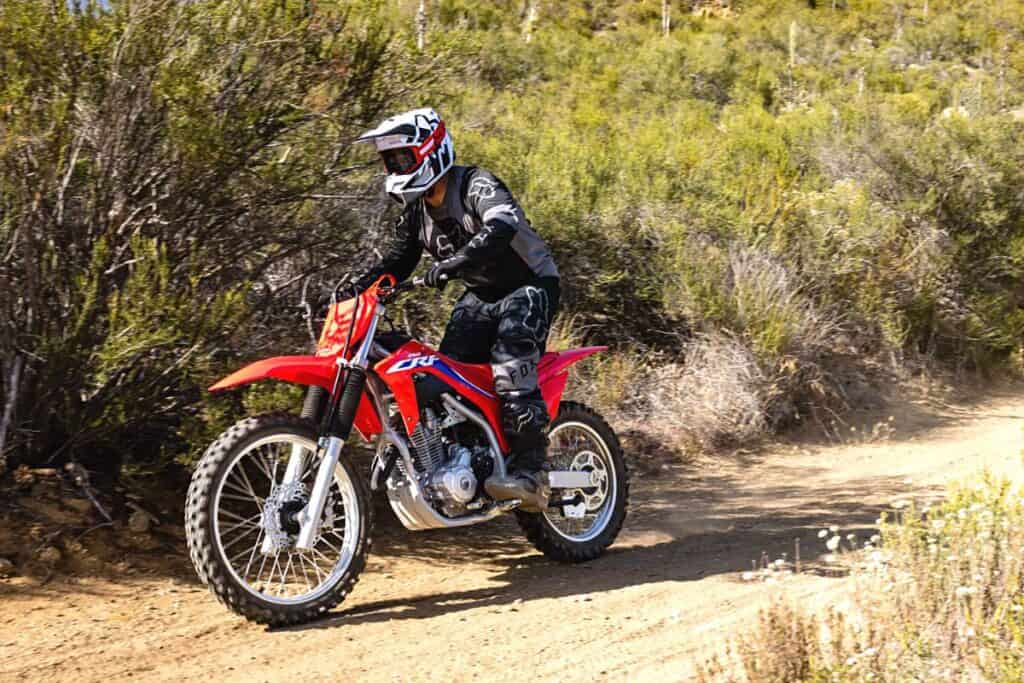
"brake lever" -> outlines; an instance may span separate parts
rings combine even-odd
[[[401,293],[410,290],[415,286],[414,282],[406,281],[390,287],[380,289],[379,292],[380,298],[387,302],[391,301]]]

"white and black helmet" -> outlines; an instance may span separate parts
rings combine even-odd
[[[415,201],[439,180],[454,165],[455,155],[452,139],[439,115],[431,108],[420,108],[390,117],[375,128],[363,133],[356,142],[373,142],[383,161],[387,171],[386,192],[394,200],[405,206]]]

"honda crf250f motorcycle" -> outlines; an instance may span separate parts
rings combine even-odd
[[[315,618],[344,600],[364,567],[371,538],[371,501],[363,477],[341,451],[353,430],[377,445],[368,480],[370,489],[383,490],[400,522],[410,530],[470,526],[512,511],[531,543],[550,558],[563,562],[581,562],[598,557],[614,540],[623,525],[628,502],[628,473],[616,434],[598,414],[582,404],[560,401],[571,365],[605,347],[591,347],[544,354],[538,366],[539,385],[551,416],[548,481],[551,493],[547,508],[532,513],[520,509],[521,499],[497,500],[487,493],[487,478],[505,474],[512,456],[504,435],[490,366],[459,363],[406,336],[377,331],[387,306],[422,280],[398,284],[387,275],[357,297],[331,305],[314,355],[274,357],[251,364],[210,387],[215,391],[269,378],[310,386],[301,415],[275,413],[246,418],[225,431],[204,453],[191,480],[186,507],[187,542],[198,576],[227,607],[253,621],[273,625],[296,624]]]

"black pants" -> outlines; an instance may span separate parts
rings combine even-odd
[[[486,302],[468,289],[453,308],[439,351],[464,363],[491,363],[495,381],[495,389],[502,403],[503,427],[511,446],[516,453],[542,448],[545,443],[544,430],[550,419],[537,382],[537,365],[544,351],[551,323],[558,306],[560,295],[558,278],[542,278],[534,284],[520,287],[498,301]]]

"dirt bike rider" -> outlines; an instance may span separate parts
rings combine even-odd
[[[547,442],[545,431],[550,419],[537,382],[537,368],[560,297],[559,274],[549,249],[532,227],[508,188],[490,172],[476,167],[454,165],[455,155],[452,139],[439,115],[430,107],[395,115],[357,139],[374,143],[387,171],[386,193],[404,208],[396,223],[394,240],[380,262],[356,281],[356,289],[363,290],[386,272],[401,281],[412,275],[425,246],[436,262],[423,278],[428,285],[443,289],[448,279],[462,278],[467,288],[454,307],[438,351],[462,362],[492,364],[496,392],[502,405],[504,431],[514,454],[511,473],[503,479],[492,475],[485,484],[487,492],[497,500],[523,499],[523,509],[546,509],[548,492],[544,470]]]

